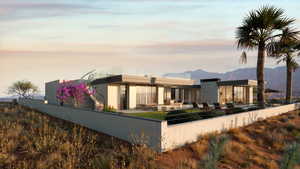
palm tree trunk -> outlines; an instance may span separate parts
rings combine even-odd
[[[286,74],[287,72],[286,77],[287,75],[286,80],[286,103],[291,103],[292,99],[292,77],[293,69],[291,63],[291,58],[288,56],[287,55],[286,66],[287,69]]]
[[[258,51],[257,68],[257,79],[258,83],[257,90],[257,98],[259,107],[262,107],[262,109],[265,105],[265,90],[264,73],[265,55],[265,44],[266,43],[262,42],[259,44]]]

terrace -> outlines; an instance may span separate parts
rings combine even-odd
[[[210,105],[207,107],[204,105],[200,107],[200,106],[196,108],[180,109],[176,109],[165,111],[152,111],[134,110],[130,110],[122,111],[121,114],[125,114],[131,116],[141,117],[145,118],[161,120],[165,120],[168,121],[168,124],[176,124],[181,123],[198,120],[205,119],[222,116],[240,113],[253,110],[257,110],[259,109],[256,105],[252,104],[241,104],[237,105],[228,103],[229,104],[221,106],[219,105],[213,105],[215,106]]]

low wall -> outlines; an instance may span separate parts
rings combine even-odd
[[[251,111],[232,115],[228,115],[209,119],[195,121],[183,123],[175,125],[163,125],[162,132],[162,147],[163,151],[173,149],[181,146],[185,144],[197,141],[199,136],[205,134],[213,132],[218,132],[229,129],[244,126],[253,123],[259,119],[263,119],[281,114],[298,109],[300,108],[300,104],[290,104],[288,105],[268,108],[261,110]]]
[[[32,108],[52,116],[81,125],[86,127],[127,141],[132,143],[136,143],[142,141],[147,140],[146,144],[157,151],[161,151],[161,127],[163,122],[158,120],[154,120],[115,114],[111,113],[100,112],[78,109],[48,104],[44,104],[42,100],[20,99],[19,104]],[[141,138],[143,134],[147,137]]]
[[[177,148],[188,143],[197,141],[199,136],[205,134],[212,132],[218,132],[229,129],[244,126],[252,123],[260,119],[264,119],[269,117],[278,115],[295,110],[300,108],[300,103],[268,108],[260,110],[246,112],[232,115],[228,115],[214,118],[189,122],[173,125],[168,125],[166,121],[154,120],[110,113],[92,111],[59,106],[56,105],[44,104],[43,101],[24,99],[19,101],[20,104],[40,111],[55,117],[63,119],[109,135],[125,140],[132,143],[138,143],[136,142],[147,140],[147,145],[157,151],[162,152]],[[141,134],[146,136],[144,138],[140,138]]]

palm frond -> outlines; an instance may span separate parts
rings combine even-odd
[[[88,72],[83,75],[80,79],[83,79],[92,73],[96,71],[95,69],[93,70]]]
[[[293,71],[294,71],[299,68],[299,66],[298,62],[294,59],[292,59],[290,63],[290,64],[293,69]]]
[[[273,41],[269,43],[266,45],[266,48],[267,56],[271,57],[276,58],[280,57],[281,50],[280,43],[277,41]]]

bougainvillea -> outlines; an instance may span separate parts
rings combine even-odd
[[[92,95],[96,92],[94,90],[90,89],[89,88],[84,82],[80,82],[68,81],[62,81],[64,82],[60,83],[58,88],[56,92],[56,95],[57,97],[61,102],[62,103],[69,99],[69,98],[73,99],[75,107],[76,106],[77,106],[84,101],[84,96],[88,95]]]

